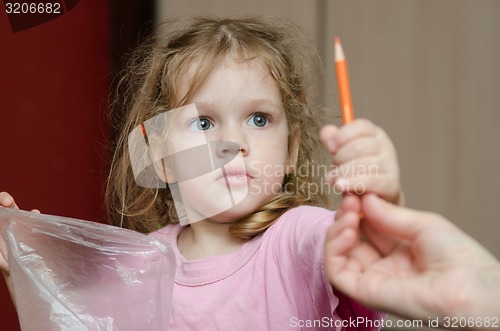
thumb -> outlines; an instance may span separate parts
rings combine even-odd
[[[347,195],[344,195],[340,205],[335,214],[335,219],[337,219],[341,218],[344,214],[348,212],[352,212],[359,213],[361,208],[361,202],[359,196],[357,195],[345,194]]]
[[[337,145],[336,138],[339,128],[333,125],[326,125],[320,129],[320,139],[322,143],[326,146],[327,150],[331,153],[335,153],[337,149]]]
[[[362,196],[362,209],[364,213],[365,220],[364,221],[368,223],[380,232],[392,237],[396,237],[400,239],[408,240],[412,240],[420,233],[422,229],[429,225],[430,222],[434,223],[438,221],[439,217],[427,212],[418,211],[403,207],[400,207],[388,202],[374,194],[366,194]]]

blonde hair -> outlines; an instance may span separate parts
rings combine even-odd
[[[112,115],[118,122],[119,134],[113,147],[115,151],[106,190],[106,203],[110,220],[113,224],[146,233],[178,221],[170,189],[144,188],[135,183],[127,145],[127,137],[132,130],[146,120],[166,111],[187,104],[213,72],[214,68],[230,54],[236,54],[247,61],[255,57],[264,62],[280,89],[289,131],[288,150],[296,160],[296,167],[305,170],[285,176],[282,192],[264,206],[252,214],[232,224],[230,231],[233,236],[243,239],[249,239],[263,232],[281,215],[290,208],[305,204],[316,205],[326,201],[321,194],[311,195],[308,183],[320,184],[321,179],[314,175],[312,159],[321,154],[317,137],[319,128],[314,113],[318,76],[321,72],[321,62],[313,44],[297,26],[290,22],[275,18],[257,18],[223,19],[203,17],[167,21],[159,34],[145,43],[134,52],[115,91],[116,98],[112,104]],[[179,82],[194,65],[196,70],[189,89],[185,95],[179,95]]]

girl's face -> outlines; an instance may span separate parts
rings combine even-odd
[[[288,151],[288,131],[286,115],[283,109],[280,90],[264,64],[257,59],[243,62],[235,61],[229,57],[217,67],[204,85],[193,98],[192,104],[170,112],[173,125],[168,140],[170,159],[168,173],[172,174],[167,182],[177,182],[189,223],[205,219],[221,222],[232,222],[251,213],[268,202],[280,192],[286,171]],[[181,85],[181,94],[187,92],[189,81],[187,78]]]

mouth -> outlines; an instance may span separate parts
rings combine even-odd
[[[226,166],[222,168],[222,173],[217,179],[217,181],[223,184],[232,186],[247,185],[253,178],[245,169],[241,167],[236,167]]]

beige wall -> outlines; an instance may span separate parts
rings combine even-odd
[[[338,97],[334,83],[332,63],[333,56],[332,43],[334,34],[340,36],[348,59],[356,116],[370,118],[387,131],[398,149],[402,171],[402,178],[409,206],[438,212],[448,217],[500,257],[500,201],[498,191],[500,187],[500,46],[500,1],[494,0],[344,0],[258,0],[254,1],[202,0],[197,1],[159,0],[159,18],[197,14],[233,15],[254,14],[279,15],[292,18],[316,38],[325,63],[326,83],[325,106],[338,113]]]
[[[399,153],[408,205],[441,213],[450,218],[500,256],[500,193],[500,128],[500,0],[417,0],[413,1],[380,0],[376,1],[328,1],[326,35],[327,41],[335,34],[342,36],[349,61],[354,102],[357,115],[369,118],[385,128],[394,141]],[[329,95],[326,104],[335,106],[336,95]]]

